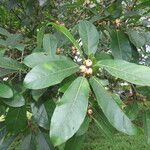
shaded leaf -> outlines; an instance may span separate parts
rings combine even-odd
[[[85,21],[81,21],[79,24],[79,32],[82,42],[84,50],[84,51],[87,55],[94,54],[95,54],[95,53],[97,50],[98,45],[99,41],[99,34],[96,28],[91,22]]]
[[[0,83],[0,97],[5,98],[11,98],[13,96],[13,92],[11,88],[8,86],[2,83]]]
[[[116,103],[111,96],[100,83],[98,78],[94,77],[90,78],[90,84],[91,84],[93,89],[96,96],[97,101],[102,110],[109,121],[116,129],[122,132],[127,134],[132,135],[136,134],[137,130],[135,126],[134,126],[130,120],[124,113]]]

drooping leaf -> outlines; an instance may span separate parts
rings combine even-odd
[[[103,112],[111,124],[118,130],[122,132],[127,134],[132,135],[136,134],[137,130],[137,129],[132,123],[130,120],[124,113],[113,99],[112,97],[105,89],[101,84],[99,81],[99,79],[95,77],[91,77],[93,78],[90,78],[90,84],[91,84],[93,89],[96,96],[97,101]]]
[[[17,61],[10,58],[4,57],[0,57],[0,67],[5,69],[18,70],[25,70],[25,66],[22,64],[21,64]]]
[[[10,149],[12,145],[12,144],[16,142],[17,135],[13,135],[11,136],[10,136],[5,139],[4,140],[0,145],[0,149],[3,150],[10,150]]]
[[[25,57],[24,61],[23,61],[25,65],[32,68],[40,64],[47,63],[45,62],[55,61],[56,59],[56,61],[64,59],[63,60],[69,59],[67,57],[63,56],[49,56],[42,52],[36,52],[38,53],[33,53],[29,55],[26,57]]]
[[[149,145],[150,143],[150,111],[146,111],[144,114],[144,118],[143,116],[144,120],[144,131],[146,136],[147,142]]]
[[[87,55],[94,54],[95,54],[95,53],[97,50],[98,45],[99,41],[99,34],[96,28],[91,22],[85,21],[81,21],[79,24],[79,32],[82,42],[84,50],[84,51]]]
[[[64,94],[60,101],[58,102],[55,110],[51,120],[50,132],[50,136],[52,141],[55,146],[63,143],[73,136],[77,131],[83,122],[86,115],[86,113],[88,105],[89,85],[87,81],[84,77],[78,77],[70,86]]]
[[[73,36],[67,28],[61,25],[59,25],[51,22],[47,24],[48,25],[46,26],[51,25],[59,31],[63,33],[74,45],[78,50],[82,56],[82,51],[78,43],[74,38]]]
[[[127,61],[131,59],[132,55],[132,51],[127,35],[123,32],[119,30],[112,30],[110,36],[111,34],[111,45],[112,55],[113,55],[115,59],[120,59],[127,60]]]
[[[24,97],[20,94],[16,92],[15,91],[13,98],[9,99],[3,99],[3,102],[9,106],[14,107],[20,107],[24,105],[25,105],[25,101]]]
[[[56,61],[53,61],[42,64],[35,67],[27,74],[24,80],[24,86],[30,89],[40,89],[48,87],[59,83],[65,78],[78,71],[79,70],[79,66],[71,61],[67,60],[60,60]]]
[[[135,46],[139,48],[143,46],[144,46],[145,42],[146,44],[146,38],[141,34],[143,33],[137,32],[139,31],[129,29],[127,32],[128,36],[129,36],[130,40]]]
[[[31,133],[29,134],[25,137],[21,143],[20,148],[22,150],[37,150],[37,146],[36,148],[37,144],[35,140],[35,135],[34,135]]]
[[[127,62],[122,60],[102,60],[98,62],[97,65],[104,68],[107,71],[113,76],[116,76],[114,77],[119,78],[125,80],[134,84],[145,86],[150,86],[150,68],[145,66],[139,65],[132,63]]]
[[[0,97],[5,98],[11,98],[13,96],[13,92],[11,88],[5,84],[1,83],[0,84]]]
[[[44,104],[43,104],[39,106],[34,103],[32,103],[31,106],[33,116],[37,124],[47,130],[49,129],[49,120],[48,115],[45,108]]]
[[[47,52],[48,55],[52,56],[56,55],[57,42],[58,44],[56,37],[53,35],[49,34],[45,34],[43,40],[43,48],[45,52]]]
[[[7,130],[11,132],[18,133],[24,130],[25,130],[25,129],[27,126],[27,122],[26,111],[26,107],[22,106],[24,107],[14,108],[9,108],[9,110],[6,116],[6,124]]]

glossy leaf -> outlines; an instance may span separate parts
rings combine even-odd
[[[36,52],[38,53],[33,53],[29,55],[26,57],[25,57],[24,61],[23,61],[25,65],[32,68],[40,64],[41,64],[52,61],[64,60],[69,59],[67,57],[63,56],[49,56],[42,52]]]
[[[79,70],[79,66],[71,61],[65,60],[61,60],[57,61],[53,61],[39,65],[33,68],[26,76],[24,80],[24,86],[30,89],[40,89],[48,87],[59,83],[65,78],[78,71]]]
[[[125,80],[134,84],[145,86],[150,86],[150,68],[145,66],[139,65],[132,63],[127,62],[122,60],[102,60],[97,63],[98,66],[102,67],[109,72],[109,73],[117,78],[119,78]]]
[[[14,107],[20,107],[24,105],[25,105],[25,101],[24,97],[20,94],[16,92],[13,97],[14,98],[8,99],[3,99],[3,102],[9,106]]]
[[[78,77],[70,86],[64,94],[60,101],[58,102],[55,110],[51,120],[50,135],[52,141],[55,146],[63,143],[72,137],[77,131],[83,122],[86,115],[86,113],[88,105],[88,100],[89,90],[89,85],[86,79],[82,77]]]
[[[112,54],[116,60],[117,59],[130,60],[132,56],[132,50],[127,36],[124,32],[117,30],[113,30],[115,31],[111,31],[111,46]]]
[[[79,32],[82,42],[84,50],[84,51],[87,55],[94,54],[95,54],[95,53],[97,50],[98,45],[99,41],[99,34],[96,28],[91,22],[85,21],[81,21],[79,24]]]
[[[53,35],[49,34],[45,34],[43,40],[43,48],[45,52],[47,52],[48,55],[52,56],[56,55],[57,42],[58,44],[56,37]]]
[[[11,98],[13,96],[13,92],[11,88],[8,86],[2,83],[0,83],[0,97],[5,98]]]
[[[27,126],[27,120],[26,113],[26,109],[25,107],[22,107],[18,108],[9,108],[9,110],[6,116],[6,124],[7,130],[11,132],[18,133],[24,130],[25,130],[25,129]]]
[[[122,132],[127,134],[132,135],[136,134],[137,130],[135,126],[134,126],[130,120],[124,113],[113,99],[112,97],[105,89],[101,84],[99,81],[99,79],[95,77],[93,77],[90,79],[90,83],[93,89],[96,96],[97,101],[103,112],[111,124],[118,130]]]

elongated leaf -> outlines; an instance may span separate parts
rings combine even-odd
[[[146,136],[147,142],[149,145],[150,143],[150,111],[146,111],[144,114],[144,131]]]
[[[8,86],[2,83],[0,83],[0,97],[5,98],[11,98],[13,96],[13,92],[11,88]]]
[[[34,103],[32,103],[31,106],[33,116],[35,120],[39,126],[43,127],[43,128],[48,130],[49,128],[49,120],[48,115],[45,108],[44,104],[43,104],[39,106]]]
[[[134,126],[130,120],[123,112],[117,104],[113,99],[112,97],[105,89],[101,84],[99,81],[99,79],[95,77],[92,77],[90,80],[90,84],[91,84],[97,99],[99,105],[107,118],[112,125],[118,130],[122,132],[127,134],[132,135],[136,134],[137,130],[135,126]]]
[[[25,137],[21,143],[20,148],[22,150],[37,150],[37,146],[36,148],[37,144],[35,140],[35,136],[31,133],[32,134],[29,134]]]
[[[9,108],[9,110],[6,117],[6,124],[7,130],[11,132],[18,133],[22,131],[26,128],[27,124],[26,109],[25,107],[21,107],[19,108]]]
[[[7,36],[7,37],[11,35],[6,29],[0,27],[0,34],[3,35]]]
[[[0,77],[7,76],[5,75],[11,74],[17,72],[15,70],[7,69],[0,68]]]
[[[52,141],[55,146],[63,143],[73,136],[77,131],[81,125],[85,118],[88,105],[89,86],[89,85],[86,79],[82,77],[79,77],[72,83],[63,96],[59,102],[58,102],[55,110],[51,120],[50,135]]]
[[[99,34],[96,28],[91,22],[85,21],[81,21],[79,24],[79,33],[83,44],[84,52],[88,55],[92,54],[93,53],[94,55],[97,50],[98,45],[99,41]]]
[[[9,137],[4,140],[3,142],[0,146],[0,150],[10,150],[13,143],[15,143],[17,138],[17,135],[13,135]]]
[[[117,30],[115,30],[111,32],[111,46],[112,54],[116,60],[117,59],[130,60],[132,56],[132,51],[127,35],[123,33],[124,32]]]
[[[57,42],[58,44],[56,37],[53,35],[49,34],[45,34],[43,40],[43,46],[45,53],[46,51],[48,55],[52,56],[56,55]]]
[[[146,38],[142,35],[143,34],[135,30],[131,30],[131,29],[127,31],[128,34],[131,42],[137,47],[139,48],[143,46],[144,46],[145,42],[146,44]]]
[[[16,92],[13,97],[14,98],[8,99],[3,99],[3,102],[9,106],[14,107],[20,107],[24,105],[25,105],[25,101],[24,97],[20,94]]]
[[[4,57],[0,57],[0,67],[5,69],[18,70],[25,70],[25,68],[23,64],[21,64],[15,60],[14,60],[10,58]]]
[[[24,84],[27,88],[32,89],[40,89],[48,87],[59,83],[65,78],[78,71],[79,69],[78,65],[72,62],[73,61],[63,60],[57,60],[59,61],[55,61],[42,64],[35,67],[27,74],[24,80]]]
[[[34,100],[37,101],[38,101],[38,100],[44,93],[45,91],[46,93],[47,88],[43,89],[35,90],[32,90],[31,94]]]
[[[74,45],[78,50],[82,56],[82,51],[78,43],[74,38],[73,36],[67,28],[61,25],[58,25],[54,23],[51,22],[47,24],[48,25],[46,26],[51,25],[59,31],[63,33]]]
[[[33,54],[26,56],[28,57],[25,57],[24,61],[23,61],[26,66],[27,64],[27,66],[32,68],[40,64],[47,63],[45,62],[55,61],[56,59],[56,61],[64,59],[63,60],[69,59],[67,57],[63,56],[56,56],[58,55],[54,56],[50,56],[44,55],[46,54],[42,52],[38,52],[36,53],[31,53]]]
[[[134,84],[145,86],[150,86],[150,68],[145,66],[139,65],[132,63],[127,62],[122,60],[102,60],[97,63],[97,65],[102,67],[106,70],[112,75],[118,78],[125,80]]]

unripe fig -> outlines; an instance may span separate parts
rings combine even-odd
[[[90,107],[87,112],[88,115],[92,115],[93,113],[93,111]]]
[[[85,65],[88,67],[92,66],[92,61],[90,59],[86,59],[88,60],[85,60]]]
[[[88,70],[87,69],[85,65],[81,65],[80,68],[80,72],[84,73]]]
[[[92,68],[87,68],[86,70],[86,74],[89,75],[91,75],[93,72]]]
[[[56,50],[56,54],[59,55],[61,52],[62,51],[61,48],[57,48]]]

